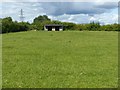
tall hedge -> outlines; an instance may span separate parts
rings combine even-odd
[[[71,30],[86,31],[84,30],[89,31],[120,31],[120,24],[115,24],[117,23],[113,24],[105,25],[100,25],[100,24],[98,21],[97,23],[93,22],[86,24],[77,24],[69,22],[63,22],[56,20],[52,20],[48,18],[49,17],[45,15],[41,16],[41,15],[37,17],[36,17],[31,24],[27,22],[21,22],[13,21],[11,17],[7,17],[2,19],[0,19],[0,22],[3,22],[1,23],[0,24],[0,32],[4,33],[15,32],[25,31],[32,30],[44,30],[44,25],[47,24],[62,24],[64,26],[64,30]]]
[[[21,22],[19,23],[16,21],[13,22],[11,17],[7,17],[3,19],[2,20],[2,33],[16,32],[25,31],[29,30],[29,26],[30,24],[25,22]]]

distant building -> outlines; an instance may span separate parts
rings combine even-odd
[[[57,24],[47,24],[49,25],[44,25],[44,30],[47,31],[63,31],[63,25]]]

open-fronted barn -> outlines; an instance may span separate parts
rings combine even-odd
[[[46,24],[48,25],[44,25],[44,30],[47,31],[63,31],[63,25],[57,24]]]

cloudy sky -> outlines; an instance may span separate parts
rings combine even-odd
[[[19,21],[20,20],[19,15],[20,17],[20,10],[23,9],[24,13],[25,21],[27,21],[32,22],[34,18],[40,15],[46,15],[53,20],[59,20],[65,22],[83,23],[88,23],[92,21],[94,21],[98,22],[98,21],[102,24],[107,24],[118,23],[118,0],[116,0],[113,2],[109,0],[104,0],[86,1],[87,2],[80,1],[80,2],[76,0],[72,0],[68,2],[64,2],[63,0],[58,2],[59,1],[51,2],[45,2],[37,1],[37,0],[33,2],[32,0],[27,0],[26,2],[21,0],[21,2],[17,2],[16,0],[7,0],[4,2],[0,2],[0,11],[2,11],[2,13],[0,13],[0,18],[1,18],[5,17],[10,16],[15,20]]]

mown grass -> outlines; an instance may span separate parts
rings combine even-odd
[[[117,87],[118,73],[118,32],[103,32],[105,31],[98,32],[100,31],[94,32],[81,32],[73,31],[75,32],[69,31],[65,32],[37,32],[32,31],[28,32],[12,33],[7,34],[3,34],[2,38],[3,38],[2,54],[3,60],[3,88],[11,88],[9,87],[18,88],[20,87],[25,88],[29,88],[27,87],[36,88],[112,88]]]

